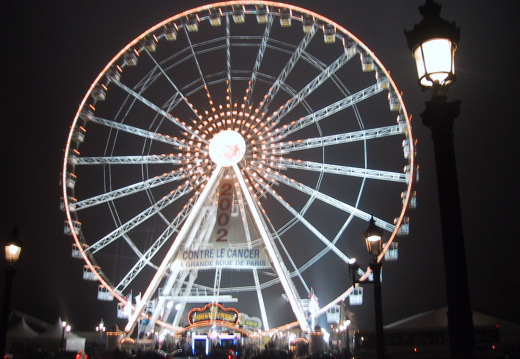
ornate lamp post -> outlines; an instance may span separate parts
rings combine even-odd
[[[452,358],[474,358],[475,341],[468,285],[463,232],[453,138],[453,122],[460,112],[460,101],[448,102],[446,94],[449,87],[455,80],[455,64],[454,60],[461,29],[453,22],[448,22],[440,17],[441,5],[432,0],[426,0],[425,4],[419,7],[419,11],[423,17],[422,21],[414,26],[411,31],[404,32],[416,63],[421,89],[433,88],[431,100],[426,102],[426,110],[421,114],[424,125],[431,129],[434,146],[441,222],[448,310],[448,323],[449,341]]]
[[[5,257],[6,261],[5,272],[5,286],[4,293],[0,326],[0,354],[3,358],[5,354],[7,328],[11,295],[13,279],[16,271],[15,266],[21,253],[22,243],[18,238],[18,231],[15,227],[10,238],[5,243]]]
[[[382,306],[381,281],[381,272],[382,264],[377,260],[382,251],[382,240],[383,230],[375,225],[375,220],[371,218],[368,229],[364,233],[368,252],[372,255],[372,260],[369,266],[373,275],[373,281],[360,281],[356,279],[356,274],[359,268],[359,266],[354,259],[349,262],[349,272],[353,279],[354,286],[355,288],[355,284],[374,284],[374,293],[376,336],[377,359],[383,359],[385,355]]]
[[[96,327],[96,331],[99,332],[99,339],[100,337],[99,345],[101,349],[102,345],[103,331],[104,333],[106,329],[104,325],[103,319],[102,318],[100,324]]]

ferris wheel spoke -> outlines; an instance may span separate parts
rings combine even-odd
[[[279,149],[285,153],[290,153],[294,151],[306,150],[326,146],[335,145],[368,140],[385,137],[405,134],[406,128],[401,124],[397,125],[389,126],[365,130],[343,133],[328,136],[324,136],[294,141],[281,142],[275,143],[275,148]]]
[[[146,52],[168,82],[171,84],[175,91],[175,93],[166,105],[170,106],[167,108],[170,110],[176,107],[179,103],[184,102],[190,109],[197,118],[199,115],[195,108],[188,102],[187,97],[181,92],[177,86],[163,68],[152,55],[147,49]],[[199,136],[188,128],[181,124],[181,128],[186,131],[192,135],[196,135],[196,138],[200,140],[205,143],[207,143],[207,141]],[[171,121],[171,115],[161,109],[161,112],[157,112],[167,118]],[[196,57],[194,51],[191,56]],[[175,124],[179,125],[177,120]],[[134,93],[130,93],[135,97]],[[153,107],[158,108],[154,104]]]
[[[161,234],[139,259],[136,263],[123,279],[119,283],[115,288],[118,292],[123,292],[128,286],[142,270],[147,264],[151,264],[151,260],[156,254],[159,250],[171,237],[175,232],[178,232],[178,227],[182,222],[186,215],[186,211],[184,210],[176,216],[176,217]],[[152,266],[157,269],[155,265]]]
[[[357,103],[365,100],[384,90],[380,85],[374,84],[356,93],[346,97],[338,101],[299,119],[292,124],[288,124],[280,127],[277,130],[277,138],[284,138],[291,134],[304,128],[314,123],[316,123],[329,116],[347,108],[352,106]]]
[[[313,26],[311,30],[306,34],[298,46],[295,50],[276,80],[272,85],[269,90],[260,104],[259,113],[261,115],[267,111],[268,107],[280,88],[281,84],[285,83],[287,78],[314,36],[315,32],[315,27]]]
[[[86,249],[87,252],[94,254],[104,248],[108,245],[133,229],[146,220],[150,218],[180,198],[193,190],[193,187],[191,183],[182,185],[174,191],[161,199],[148,208],[107,235]]]
[[[96,116],[92,116],[88,121],[95,123],[125,132],[131,134],[145,138],[176,146],[178,148],[186,148],[189,146],[187,144],[176,140],[169,136],[163,135],[153,132],[145,130],[132,126],[110,120],[104,119]],[[205,152],[202,149],[201,152]]]
[[[72,210],[77,211],[103,203],[114,200],[159,186],[176,181],[185,179],[189,175],[185,170],[178,173],[173,172],[165,174],[166,175],[156,177],[131,185],[115,190],[104,193],[100,195],[88,198],[69,205]]]
[[[69,157],[71,162],[75,165],[103,165],[108,164],[112,165],[121,164],[135,164],[139,165],[164,164],[180,165],[185,163],[188,159],[184,156],[179,157],[172,154],[163,154],[159,155],[128,156],[115,156],[93,157]],[[199,163],[203,160],[193,160],[192,163]]]
[[[330,65],[325,69],[316,77],[312,80],[296,95],[287,102],[283,106],[279,111],[275,111],[271,117],[269,128],[275,127],[285,115],[291,111],[295,107],[304,99],[320,86],[353,57],[354,57],[354,52],[345,52],[340,56]]]
[[[246,90],[245,107],[247,108],[251,105],[251,101],[256,82],[256,80],[265,52],[269,38],[272,26],[273,20],[273,16],[267,16],[266,20],[266,25],[259,49],[257,55],[254,67],[248,85],[248,89]]]
[[[197,138],[206,143],[208,142],[201,138],[190,129],[183,124],[179,119],[173,117],[172,115],[153,103],[149,100],[140,94],[136,92],[116,79],[110,76],[111,81],[115,83],[116,85],[142,103],[147,106],[154,111],[162,116],[173,124],[179,127],[193,136]]]
[[[188,31],[186,27],[184,27],[184,31],[192,53],[194,61],[198,70],[201,81],[203,82],[206,93],[210,106],[213,106],[213,101],[210,94],[209,89],[205,81],[204,75],[200,66],[195,49],[191,41]]]
[[[231,109],[233,103],[232,90],[231,83],[232,85],[231,79],[232,81],[231,70],[231,54],[230,31],[230,25],[229,16],[230,15],[226,14],[226,57],[227,79],[227,101]],[[233,119],[233,123],[235,121],[234,117]]]
[[[292,215],[296,218],[323,243],[328,249],[333,251],[336,255],[346,263],[348,264],[349,258],[334,245],[316,228],[296,210],[294,208],[269,186],[266,186],[265,183],[260,183],[264,190],[270,193],[271,196],[275,199]],[[318,191],[313,190],[314,192]]]
[[[264,217],[266,217],[269,224],[271,226],[272,236],[275,237],[279,245],[282,249],[287,257],[292,267],[292,272],[290,272],[290,277],[292,278],[297,276],[300,281],[304,287],[307,293],[309,293],[309,287],[303,277],[300,271],[294,261],[291,255],[284,244],[280,237],[280,233],[278,233],[272,225],[268,217],[267,218],[267,213],[264,213]]]
[[[291,168],[301,170],[306,170],[341,175],[389,181],[404,183],[407,183],[407,177],[405,173],[401,173],[353,167],[321,163],[310,161],[305,161],[280,158],[276,158],[269,162],[270,166],[276,168],[284,168],[282,169]]]
[[[352,214],[361,219],[368,222],[372,218],[374,218],[376,225],[381,228],[390,232],[393,232],[395,225],[389,223],[359,209],[320,192],[312,188],[280,174],[273,173],[269,173],[268,176],[274,178],[278,183],[282,183],[300,191],[301,192],[313,197],[336,208],[346,212]],[[286,203],[284,200],[282,203]]]

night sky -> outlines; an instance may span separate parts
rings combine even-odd
[[[168,17],[206,3],[202,1],[56,1],[13,1],[2,8],[2,37],[3,43],[1,87],[2,161],[0,207],[0,238],[8,238],[14,226],[18,226],[24,246],[14,282],[12,308],[53,323],[59,316],[72,324],[72,330],[93,330],[102,317],[107,326],[115,324],[116,304],[97,301],[97,285],[81,279],[82,262],[71,258],[72,239],[63,234],[64,213],[60,211],[60,173],[68,131],[80,103],[93,80],[115,54],[138,35]],[[457,80],[448,93],[448,100],[462,100],[461,113],[455,123],[454,135],[472,306],[474,311],[520,323],[520,282],[518,275],[517,257],[520,250],[518,238],[519,198],[518,179],[520,175],[518,155],[519,112],[517,63],[520,38],[516,22],[520,15],[520,4],[515,0],[489,1],[441,1],[443,17],[461,26],[461,37],[456,59]],[[345,27],[372,50],[390,72],[399,89],[403,92],[407,111],[412,114],[413,133],[418,142],[417,162],[420,166],[420,180],[415,187],[418,201],[417,209],[410,212],[410,235],[399,239],[399,261],[385,266],[383,287],[384,324],[422,312],[446,306],[440,225],[432,143],[429,129],[421,124],[420,115],[429,96],[417,87],[415,66],[402,31],[411,29],[421,18],[417,8],[424,1],[384,0],[357,1],[307,0],[287,2],[321,14]],[[364,305],[355,310],[359,328],[372,328],[374,321],[371,288],[366,288]],[[338,276],[347,276],[347,267],[338,269]],[[4,277],[0,276],[0,284],[3,289]]]

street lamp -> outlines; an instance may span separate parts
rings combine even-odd
[[[15,266],[21,253],[22,243],[18,237],[18,229],[15,227],[10,238],[7,239],[5,243],[5,260],[6,258],[5,275],[6,279],[3,299],[2,312],[0,327],[0,354],[2,358],[5,356],[6,348],[6,339],[8,320],[12,288],[13,279],[16,271]]]
[[[453,121],[460,114],[460,101],[446,101],[448,88],[455,80],[455,64],[454,59],[460,35],[460,28],[454,23],[440,18],[441,5],[432,0],[426,0],[425,4],[419,7],[419,11],[423,17],[422,21],[414,26],[411,31],[405,31],[408,45],[416,62],[420,85],[423,90],[429,87],[433,90],[431,100],[426,102],[426,109],[421,115],[424,125],[431,129],[435,156],[442,236],[448,311],[448,333],[452,358],[475,358],[475,341],[469,292],[459,194],[453,138]]]
[[[373,279],[370,281],[359,281],[356,277],[359,267],[355,259],[351,259],[348,264],[350,277],[352,275],[354,289],[356,289],[356,284],[374,284],[374,296],[375,314],[377,359],[383,359],[385,355],[383,324],[382,306],[381,283],[381,270],[382,266],[381,262],[378,262],[378,258],[382,251],[382,240],[383,230],[376,225],[374,218],[371,218],[369,226],[364,234],[368,252],[372,255],[372,260],[369,266],[373,275]]]
[[[105,332],[106,329],[104,325],[103,319],[102,318],[100,324],[96,327],[96,331],[99,332],[99,336],[100,340],[99,344],[100,348],[102,346],[102,342],[103,332]]]
[[[62,324],[62,330],[61,347],[61,353],[63,357],[64,349],[64,343],[65,333],[68,332],[66,333],[70,332],[71,328],[71,326],[66,324],[68,323],[66,321],[62,321],[61,326]]]
[[[345,319],[343,323],[339,326],[339,330],[341,333],[345,332],[346,338],[345,342],[346,346],[345,346],[350,356],[351,351],[350,350],[350,344],[349,331],[349,327],[351,323],[351,320],[349,319]]]

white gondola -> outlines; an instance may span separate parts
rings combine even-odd
[[[405,159],[408,159],[410,155],[410,149],[409,145],[410,145],[409,139],[406,139],[402,141],[403,153]]]
[[[167,41],[175,41],[177,38],[177,32],[174,26],[166,26],[164,30],[164,37],[165,37]]]
[[[411,196],[409,200],[408,208],[412,209],[416,208],[417,204],[416,193],[416,191],[414,191]],[[407,191],[405,191],[401,193],[401,197],[404,205],[406,199],[407,193]]]
[[[245,22],[245,15],[244,11],[242,7],[238,7],[234,9],[233,14],[233,19],[235,23],[240,24]]]
[[[66,184],[68,188],[73,189],[74,189],[76,181],[76,175],[72,173],[67,173],[66,178]]]
[[[400,111],[401,107],[401,105],[399,99],[397,95],[394,91],[390,91],[388,95],[389,105],[391,111]]]
[[[291,18],[292,14],[291,10],[287,9],[281,9],[280,18],[280,25],[283,27],[287,27],[291,26]]]
[[[314,21],[313,17],[309,15],[305,15],[302,22],[303,30],[304,33],[308,33],[311,32],[314,25]]]
[[[136,66],[138,61],[137,56],[135,53],[131,52],[124,54],[124,63],[128,66]]]
[[[72,248],[72,257],[75,258],[79,259],[83,259],[83,257],[79,248],[76,243],[73,243]],[[85,249],[88,248],[88,245],[86,244],[82,244],[83,250],[87,250]]]
[[[363,301],[363,288],[361,287],[355,287],[351,293],[349,295],[349,301],[350,305],[362,305]]]
[[[378,69],[379,70],[376,70],[375,74],[377,82],[377,85],[379,89],[389,89],[389,81],[387,77],[385,75],[383,71]]]
[[[103,301],[112,301],[114,297],[113,296],[112,292],[111,292],[103,286],[99,284],[98,289],[98,294],[97,299]]]
[[[81,126],[75,130],[72,136],[72,140],[77,143],[81,143],[83,142],[85,138],[86,130],[82,127]]]
[[[369,55],[366,53],[361,53],[360,56],[361,61],[362,65],[362,70],[363,72],[367,72],[374,71],[375,69],[374,59]]]
[[[332,307],[328,308],[326,313],[327,319],[327,323],[339,323],[340,319],[341,309],[340,305],[333,305]]]
[[[75,211],[75,205],[77,201],[77,199],[73,197],[69,196],[68,195],[69,211]],[[60,197],[60,210],[64,211],[65,209],[65,205],[64,198],[62,197]]]
[[[94,273],[86,264],[83,269],[83,278],[84,280],[93,281],[97,281],[97,278]],[[98,271],[99,273],[98,267],[96,267],[96,271]]]
[[[94,115],[92,110],[91,109],[87,107],[88,108],[84,108],[80,113],[79,117],[85,121],[88,121],[92,119]]]
[[[116,81],[120,81],[121,77],[121,72],[119,71],[115,68],[112,68],[108,70],[106,74],[107,76],[107,81],[108,83],[113,80],[112,79]]]
[[[126,314],[125,311],[125,304],[120,302],[118,303],[117,304],[117,318],[120,319],[128,318],[127,312]]]
[[[335,37],[336,31],[334,27],[332,25],[328,24],[323,27],[324,38],[324,42],[328,44],[336,42],[335,41]]]
[[[71,149],[69,152],[69,156],[67,162],[69,165],[74,166],[77,164],[80,153],[77,149]]]
[[[397,232],[397,235],[400,236],[408,235],[409,233],[409,217],[404,217],[399,228]],[[399,218],[395,218],[394,220],[394,224],[396,224],[398,219]]]
[[[385,260],[388,261],[396,261],[398,258],[398,243],[394,241],[388,245],[388,249],[385,253]],[[385,242],[385,246],[387,245]]]
[[[73,223],[73,228],[74,234],[78,235],[80,233],[81,229],[81,222],[75,220],[71,223]],[[72,235],[71,229],[66,220],[64,223],[64,233],[67,235]]]
[[[97,101],[104,101],[106,98],[106,92],[103,88],[99,87],[97,88],[95,88],[92,92],[92,97]]]
[[[216,11],[212,12],[210,12],[209,17],[209,23],[210,21],[211,26],[220,26],[222,21],[220,13]]]
[[[198,32],[199,25],[197,17],[191,16],[187,19],[186,23],[186,27],[189,33],[190,32]]]
[[[156,42],[153,38],[149,38],[144,41],[144,45],[145,49],[149,52],[155,52],[157,47],[157,43]]]
[[[404,167],[404,170],[406,183],[409,183],[410,179],[410,165],[408,165]],[[416,182],[420,181],[419,180],[419,165],[417,165],[415,172],[415,177],[412,179]]]
[[[268,12],[266,7],[262,6],[258,6],[257,11],[257,16],[256,16],[258,24],[263,24],[267,23],[267,14]]]

